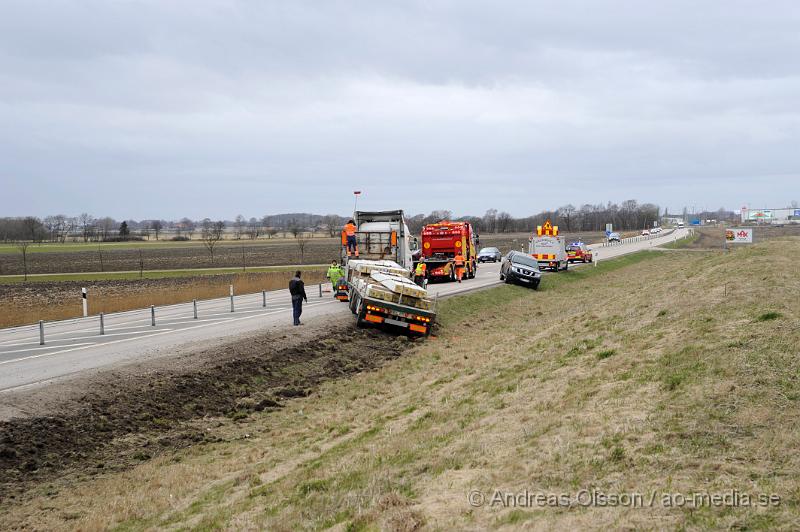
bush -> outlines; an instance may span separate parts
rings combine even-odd
[[[190,238],[186,236],[175,236],[170,239],[172,241],[190,241]]]
[[[102,238],[102,242],[118,242],[139,241],[145,240],[139,236],[128,236],[124,237],[116,236]]]

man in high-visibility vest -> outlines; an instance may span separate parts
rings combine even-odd
[[[414,278],[414,282],[421,287],[424,287],[424,283],[426,272],[426,264],[420,261],[415,268]]]
[[[465,259],[463,255],[459,252],[454,259],[454,263],[457,282],[461,283],[463,276],[465,265]]]
[[[334,295],[336,294],[338,282],[341,277],[343,277],[344,273],[341,267],[335,259],[327,271],[326,276],[332,284],[332,288]]]
[[[350,256],[354,255],[359,256],[358,252],[356,238],[356,231],[357,229],[354,220],[350,219],[344,227],[343,232],[346,238],[347,255]]]

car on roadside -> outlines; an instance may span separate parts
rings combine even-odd
[[[660,227],[656,227],[651,230],[651,234],[659,234],[662,232],[662,228]]]
[[[494,247],[488,247],[480,250],[477,256],[477,261],[481,263],[486,262],[498,262],[502,260],[502,254],[498,248]]]
[[[585,263],[591,263],[593,260],[593,256],[592,252],[584,242],[571,242],[566,248],[569,262],[575,262],[579,261]]]
[[[650,236],[651,233],[650,232],[648,229],[644,229],[641,233],[641,236]]]
[[[511,251],[502,260],[500,272],[500,280],[509,283],[517,283],[532,287],[534,290],[538,288],[542,274],[537,260],[530,255],[517,251]]]
[[[621,242],[621,237],[619,233],[613,232],[608,235],[608,242]]]

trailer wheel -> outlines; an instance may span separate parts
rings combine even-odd
[[[357,313],[357,319],[356,326],[359,328],[365,327],[366,323],[364,319],[366,315],[366,309],[363,304],[359,304],[359,307]]]

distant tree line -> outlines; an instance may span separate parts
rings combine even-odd
[[[237,240],[270,238],[279,233],[288,233],[297,239],[308,233],[322,232],[333,238],[339,234],[347,218],[334,214],[321,215],[305,213],[289,213],[247,218],[240,214],[232,220],[212,220],[208,218],[196,221],[187,217],[171,221],[156,219],[118,221],[110,217],[94,217],[86,212],[77,216],[53,215],[42,218],[32,217],[0,218],[0,241],[61,242],[70,241],[96,242],[152,239],[191,240],[197,237],[205,243],[212,255],[214,243],[227,235]],[[416,235],[424,225],[442,220],[455,220],[469,221],[479,233],[530,232],[549,219],[567,232],[604,230],[607,223],[612,223],[615,230],[637,230],[652,226],[660,217],[659,207],[650,203],[639,204],[636,200],[627,200],[619,203],[573,205],[568,204],[551,211],[545,211],[526,217],[514,217],[507,212],[489,208],[482,216],[463,216],[455,219],[450,210],[436,210],[427,215],[417,214],[408,218],[409,229]],[[722,220],[737,220],[733,212],[722,208],[716,211],[688,214],[687,208],[682,212],[685,219],[694,218]]]

